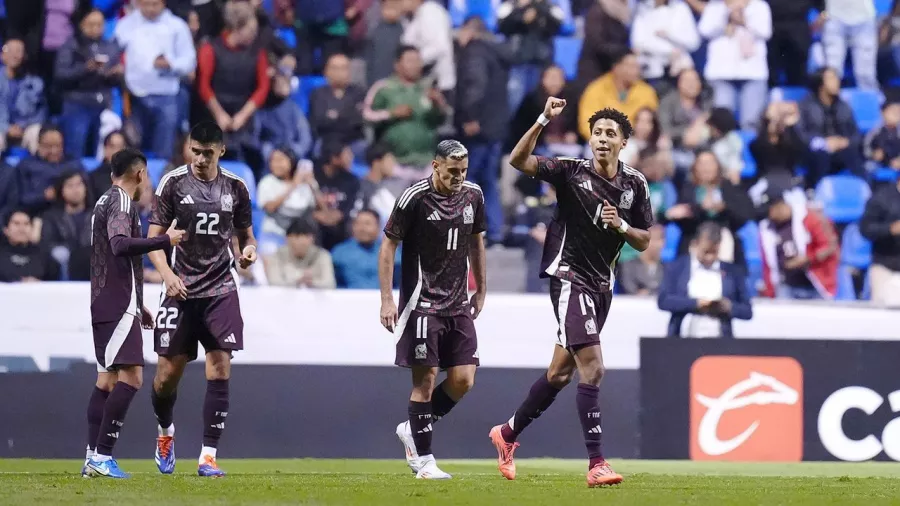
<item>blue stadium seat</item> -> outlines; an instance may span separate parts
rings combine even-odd
[[[309,99],[313,90],[322,86],[326,85],[326,79],[322,76],[304,76],[299,78],[299,88],[293,96],[294,100],[306,116],[309,112]]]
[[[880,17],[887,16],[890,12],[891,6],[894,0],[875,0],[876,16],[880,18]]]
[[[665,233],[665,243],[661,255],[661,261],[664,263],[672,261],[677,257],[679,245],[682,233],[680,227],[672,223],[671,223],[666,226]]]
[[[739,132],[744,143],[742,154],[742,158],[744,163],[744,167],[741,173],[741,178],[746,179],[753,178],[757,172],[757,165],[756,161],[752,155],[750,149],[750,143],[756,138],[757,134],[755,131],[749,130],[742,130]]]
[[[789,101],[798,102],[805,98],[809,94],[809,90],[804,87],[785,86],[781,87],[777,87],[772,89],[770,93],[770,99],[774,101]]]
[[[900,171],[898,171],[889,167],[879,167],[872,172],[872,176],[875,181],[880,182],[896,182],[900,176]]]
[[[863,237],[858,224],[852,223],[845,228],[841,242],[841,264],[863,270],[867,269],[871,263],[872,255],[872,246],[870,241]]]
[[[762,255],[760,247],[760,237],[758,224],[753,221],[749,221],[736,232],[743,245],[745,257],[747,264],[762,264]]]
[[[87,172],[92,172],[98,168],[102,162],[96,158],[82,158],[81,163],[84,168]]]
[[[554,38],[554,56],[555,64],[562,68],[568,80],[574,79],[577,74],[577,67],[582,45],[582,40],[575,37],[569,37],[559,36]]]
[[[248,188],[251,200],[251,202],[255,204],[256,200],[256,187],[255,176],[251,168],[245,163],[238,161],[220,161],[219,164],[221,168],[230,172],[243,179]]]
[[[117,19],[107,19],[105,22],[103,39],[108,40],[113,40],[114,36],[115,28],[117,23]]]
[[[881,114],[880,110],[882,99],[881,93],[875,91],[852,88],[846,88],[841,91],[841,96],[850,106],[853,111],[860,130],[864,133],[875,127],[881,120]]]
[[[296,34],[293,28],[287,27],[280,27],[275,30],[276,36],[284,42],[287,46],[292,48],[296,47],[297,42],[296,38]]]
[[[678,197],[677,190],[673,182],[669,180],[665,180],[663,183],[664,203],[664,207],[667,209],[675,205]]]
[[[360,178],[361,178],[367,175],[370,169],[370,167],[363,162],[355,161],[351,168],[351,173]]]
[[[866,202],[871,197],[871,190],[866,181],[855,176],[844,174],[825,176],[816,187],[816,199],[824,205],[824,214],[836,223],[847,223],[858,221],[862,216]]]
[[[111,93],[111,102],[110,109],[115,113],[121,118],[123,119],[125,118],[123,110],[121,91],[118,87],[113,87]]]
[[[148,159],[147,164],[147,171],[152,185],[154,189],[157,188],[163,174],[167,161],[163,159]]]
[[[252,214],[252,221],[253,225],[252,227],[254,235],[257,239],[261,237],[261,225],[264,218],[266,214],[262,209],[253,209]]]
[[[448,11],[450,15],[452,25],[455,27],[461,26],[467,15],[468,8],[466,0],[449,0]]]
[[[496,29],[497,22],[495,9],[492,0],[467,0],[467,11],[465,17],[474,16],[480,17],[485,23],[488,30],[493,31]]]
[[[555,0],[552,2],[563,10],[563,20],[559,32],[560,35],[573,35],[576,29],[575,18],[571,11],[571,2],[568,0],[561,1],[559,0]]]
[[[837,291],[835,296],[835,300],[842,301],[851,301],[856,300],[856,295],[851,271],[849,267],[844,265],[838,267],[837,278]]]

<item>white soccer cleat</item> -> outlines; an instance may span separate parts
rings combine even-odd
[[[406,459],[409,467],[414,474],[419,472],[422,467],[423,463],[418,455],[414,440],[413,440],[408,420],[399,424],[396,429],[396,435],[404,446]]]
[[[448,480],[452,478],[451,475],[439,469],[433,456],[429,455],[422,458],[422,466],[416,474],[416,479],[441,480]]]

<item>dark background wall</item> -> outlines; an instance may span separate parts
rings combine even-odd
[[[402,458],[402,450],[393,430],[406,417],[410,382],[408,370],[387,367],[235,365],[232,372],[230,410],[219,454],[227,458]],[[68,370],[46,373],[0,373],[0,457],[79,458],[84,454],[86,431],[85,406],[96,376],[94,365],[77,363]],[[491,426],[507,421],[542,370],[479,368],[473,391],[435,428],[434,451],[439,458],[488,458],[497,456],[487,437]],[[639,381],[638,370],[610,370],[601,388],[605,453],[610,457],[631,458],[638,457],[639,436],[638,427]],[[585,452],[574,400],[575,389],[572,385],[560,394],[555,404],[521,437],[520,457],[551,457],[584,458]],[[175,411],[177,454],[184,458],[194,458],[199,454],[202,433],[201,414],[205,385],[202,366],[191,365],[183,378]],[[115,452],[121,458],[151,458],[157,430],[148,395],[155,366],[146,368],[144,386],[133,402]]]

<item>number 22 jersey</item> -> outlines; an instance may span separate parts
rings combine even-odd
[[[182,278],[188,291],[188,298],[204,298],[228,293],[238,288],[238,278],[232,244],[233,230],[249,228],[252,224],[251,200],[246,183],[238,176],[220,167],[217,176],[209,181],[199,180],[188,165],[172,170],[162,178],[154,195],[150,223],[167,228],[177,218],[177,228],[186,230],[186,238],[172,250],[167,251],[168,260],[174,272]]]

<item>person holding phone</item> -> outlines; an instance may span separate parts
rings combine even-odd
[[[123,71],[118,47],[112,42],[103,40],[105,18],[99,9],[94,8],[76,13],[75,17],[79,30],[62,46],[57,54],[55,73],[55,82],[62,91],[63,103],[62,124],[65,142],[64,149],[67,156],[77,158],[89,156],[95,153],[100,139],[96,138],[100,128],[100,116],[103,110],[110,106],[112,88],[121,82]]]

